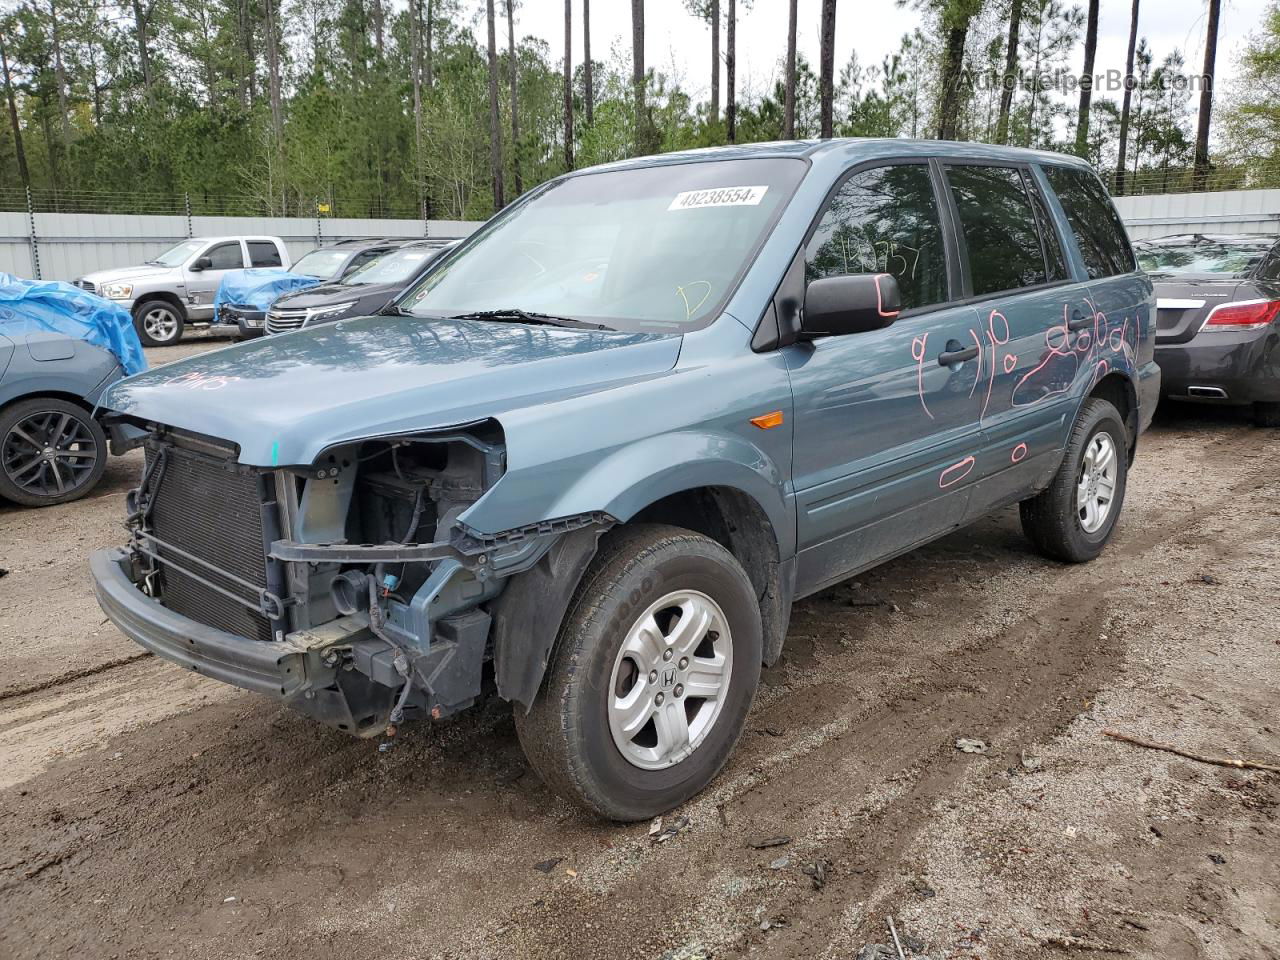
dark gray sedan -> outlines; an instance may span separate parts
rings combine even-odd
[[[26,330],[0,323],[0,497],[25,506],[45,506],[75,500],[87,494],[101,478],[108,453],[105,432],[92,413],[103,390],[124,375],[120,364],[112,353],[102,347],[58,333]]]
[[[1136,248],[1140,263],[1153,278],[1157,295],[1158,321],[1155,355],[1161,369],[1164,395],[1172,399],[1251,407],[1258,426],[1280,427],[1280,241],[1275,236],[1190,234],[1145,241]]]

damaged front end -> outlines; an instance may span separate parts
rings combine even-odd
[[[361,737],[393,732],[403,719],[447,716],[474,703],[484,690],[496,647],[510,642],[531,602],[531,590],[514,591],[504,613],[498,599],[513,579],[539,565],[558,570],[565,540],[572,541],[579,570],[613,518],[595,513],[482,536],[460,519],[504,475],[505,443],[498,423],[488,420],[448,430],[368,439],[329,448],[307,467],[257,467],[240,464],[235,446],[176,429],[148,424],[144,479],[128,498],[128,547],[96,553],[92,560],[95,588],[104,610],[124,632],[155,653],[217,679],[280,698],[316,720]],[[507,657],[508,665],[529,660],[538,676],[520,679],[518,698],[527,700],[530,681],[536,687],[549,643],[543,639],[532,656]]]

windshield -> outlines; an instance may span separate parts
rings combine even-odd
[[[556,182],[495,218],[445,265],[431,273],[400,305],[417,316],[434,317],[512,309],[563,316],[630,332],[683,332],[709,323],[733,289],[768,230],[807,169],[802,160],[773,158],[689,163],[626,169],[572,177]]]
[[[1240,276],[1247,274],[1262,258],[1270,247],[1268,243],[1233,242],[1203,238],[1190,238],[1184,242],[1145,245],[1136,250],[1140,266],[1149,273],[1172,274],[1217,274]]]
[[[332,250],[316,249],[300,258],[293,266],[291,272],[324,280],[329,280],[338,277],[348,257],[348,252],[341,250]]]
[[[148,264],[162,265],[168,267],[178,266],[184,263],[197,252],[205,246],[205,240],[190,240],[179,243],[152,260],[144,261]]]
[[[424,266],[441,252],[443,248],[437,247],[410,247],[391,251],[382,255],[356,270],[344,279],[344,284],[390,284],[407,282]]]

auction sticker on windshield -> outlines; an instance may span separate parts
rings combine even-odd
[[[668,207],[668,211],[719,206],[759,205],[769,188],[765,185],[760,186],[740,186],[686,191],[677,195]]]

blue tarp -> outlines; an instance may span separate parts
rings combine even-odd
[[[64,282],[26,280],[0,271],[0,334],[19,336],[34,331],[55,332],[105,348],[116,357],[128,376],[147,369],[147,363],[130,314],[117,304]]]
[[[255,268],[257,269],[229,271],[222,278],[214,300],[215,316],[214,323],[220,322],[219,313],[222,305],[245,305],[264,311],[284,292],[319,284],[319,278],[295,274],[281,268]]]

